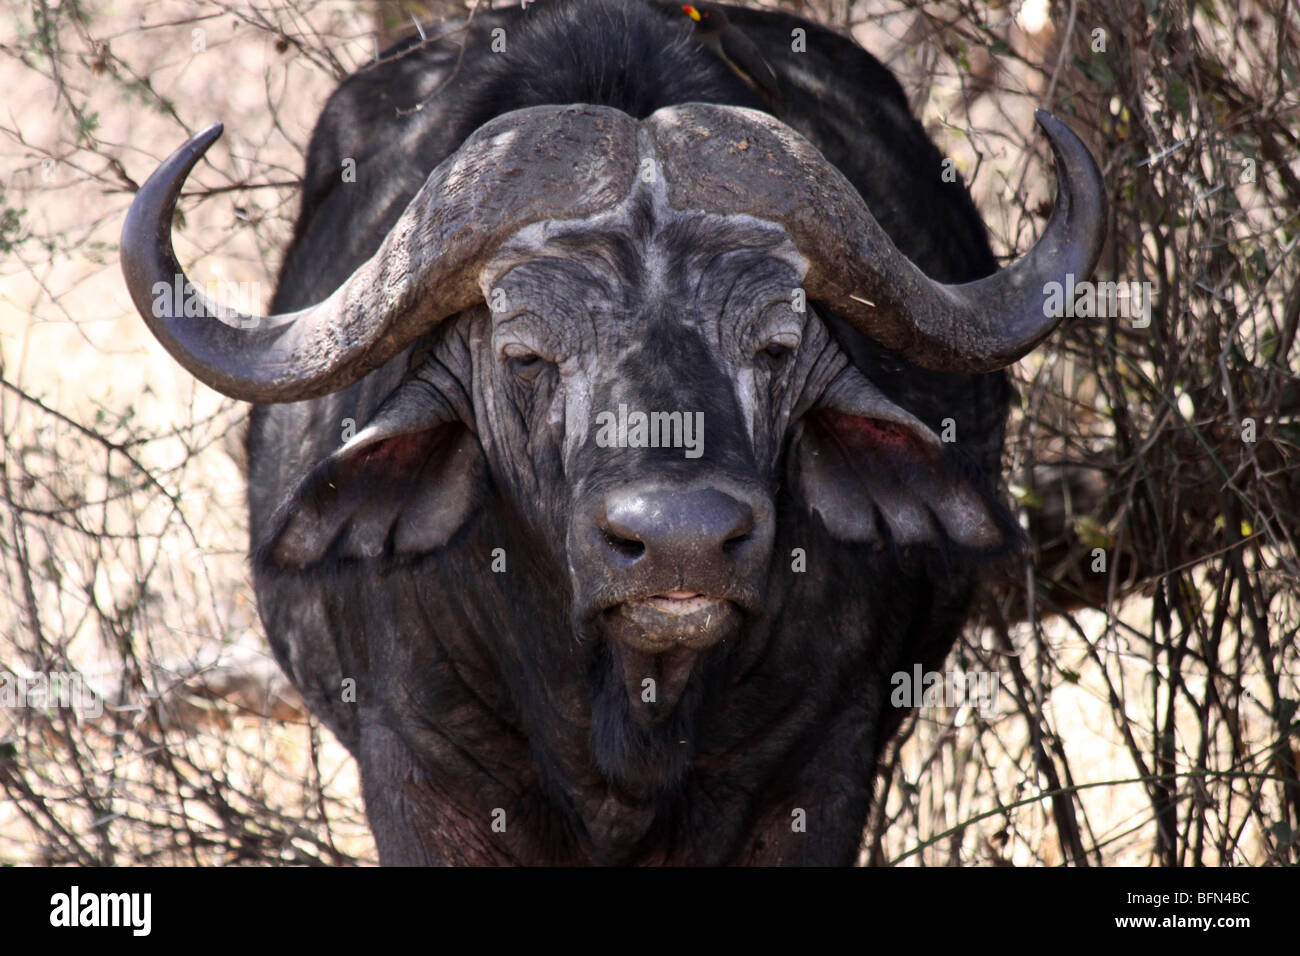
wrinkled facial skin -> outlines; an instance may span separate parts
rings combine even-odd
[[[791,359],[802,343],[808,315],[793,308],[805,264],[778,228],[739,217],[680,216],[648,237],[631,238],[625,229],[577,229],[541,240],[521,237],[501,251],[484,275],[485,297],[504,306],[493,312],[487,355],[476,345],[476,361],[491,361],[491,368],[479,372],[491,402],[480,407],[503,442],[550,433],[566,481],[593,482],[629,457],[598,446],[596,416],[624,402],[642,410],[693,410],[719,416],[699,458],[655,448],[654,465],[669,468],[684,458],[691,463],[681,474],[731,470],[739,478],[771,465],[802,381]],[[506,434],[518,421],[524,431]],[[590,488],[576,486],[574,498]]]
[[[824,384],[837,363],[824,361],[829,336],[798,298],[805,263],[778,228],[749,219],[667,214],[660,222],[648,200],[605,222],[525,231],[500,251],[483,276],[484,299],[495,308],[471,333],[478,431],[494,477],[515,501],[541,504],[524,510],[570,574],[575,632],[610,642],[637,718],[651,721],[665,717],[683,690],[697,653],[736,635],[746,618],[761,614],[772,545],[776,478],[785,435],[802,396]],[[639,441],[629,428],[622,443],[611,423],[637,412],[667,425]],[[643,680],[656,680],[655,707],[642,707]],[[631,447],[660,437],[668,447]]]

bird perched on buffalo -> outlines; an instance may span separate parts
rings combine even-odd
[[[707,4],[689,5],[681,5],[682,11],[695,22],[694,36],[762,97],[771,108],[779,110],[784,104],[777,75],[754,43],[730,22],[721,8]]]

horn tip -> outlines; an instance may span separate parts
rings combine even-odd
[[[220,121],[216,121],[203,128],[191,138],[191,144],[201,150],[205,150],[224,134],[224,124]]]
[[[1034,117],[1039,127],[1050,134],[1055,132],[1065,125],[1062,121],[1046,110],[1038,107],[1034,112]]]

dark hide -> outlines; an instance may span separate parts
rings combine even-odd
[[[593,377],[593,407],[611,408],[628,392],[657,408],[707,408],[710,427],[702,471],[754,504],[772,539],[754,601],[723,640],[701,650],[642,654],[604,636],[602,617],[591,615],[566,532],[593,501],[635,480],[687,481],[680,453],[565,451],[545,427],[544,401],[560,389],[560,358],[490,360],[503,325],[483,307],[463,313],[362,381],[325,399],[254,409],[249,440],[252,546],[258,603],[278,661],[360,763],[368,814],[384,863],[853,863],[882,746],[902,717],[888,702],[892,672],[938,668],[959,632],[982,559],[1014,542],[1017,531],[993,497],[1009,391],[1005,376],[927,373],[893,357],[825,313],[809,317],[797,354],[763,367],[774,430],[748,438],[723,360],[700,327],[679,325],[680,315],[717,312],[699,287],[642,270],[653,255],[665,257],[668,277],[701,275],[712,248],[756,249],[775,285],[792,285],[775,239],[725,223],[662,220],[635,202],[606,243],[576,233],[570,258],[498,270],[516,298],[545,293],[570,322],[551,321],[537,350],[575,351],[569,329],[623,295],[616,340],[626,366]],[[272,308],[281,312],[320,301],[373,252],[431,169],[485,120],[524,106],[578,101],[616,107],[640,118],[670,104],[700,101],[763,107],[750,88],[696,42],[677,6],[606,0],[483,12],[425,45],[409,41],[343,82],[326,107],[311,141],[300,214]],[[875,59],[842,37],[790,15],[727,8],[731,21],[758,45],[783,82],[783,119],[813,142],[852,181],[895,244],[932,278],[957,283],[990,274],[996,265],[965,188],[941,180],[941,157],[910,113],[897,82]],[[897,406],[936,433],[952,417],[959,442],[939,448],[888,410]],[[660,700],[640,706],[635,682],[648,675],[664,690]],[[790,53],[790,30],[807,30],[807,54]],[[505,28],[506,52],[490,53],[493,28]],[[357,182],[341,182],[342,160],[356,160]],[[543,335],[525,320],[519,335]],[[807,570],[791,570],[797,548]]]

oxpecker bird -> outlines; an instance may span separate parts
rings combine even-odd
[[[708,4],[688,5],[680,7],[695,23],[694,36],[762,97],[770,106],[778,110],[783,104],[783,98],[776,73],[754,43],[731,23],[722,9]]]

